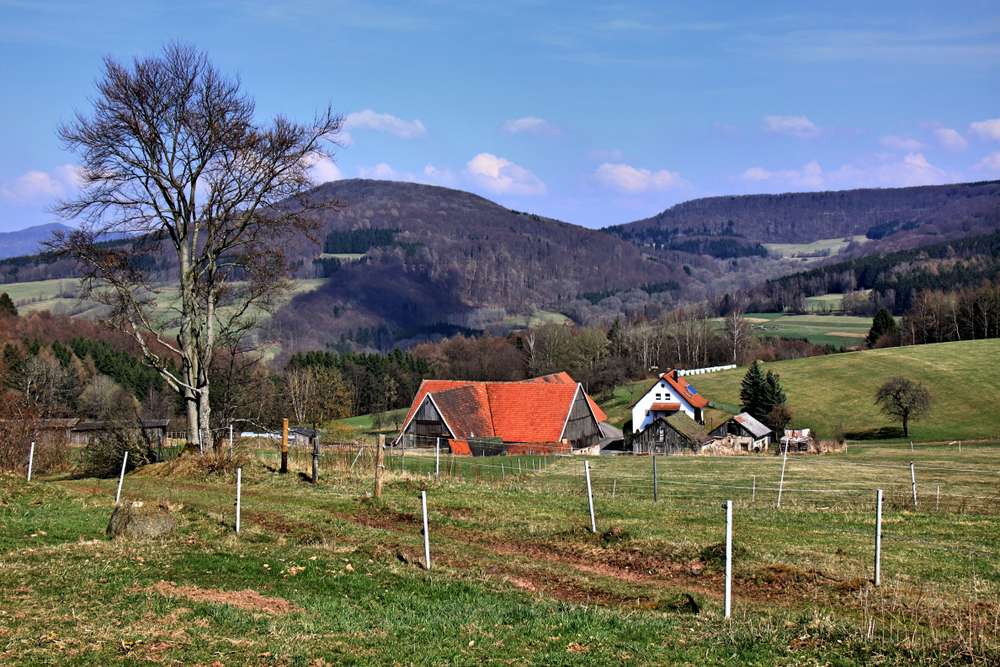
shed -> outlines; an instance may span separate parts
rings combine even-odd
[[[156,444],[166,437],[169,419],[156,419],[152,420],[112,422],[113,421],[100,421],[80,422],[73,426],[70,432],[70,445],[88,445],[90,441],[106,431],[115,427],[134,428],[141,427],[150,442]]]
[[[665,417],[658,417],[644,429],[632,437],[632,454],[653,454],[660,455],[693,454],[699,452],[703,445],[714,439],[702,429],[704,428],[682,411]]]
[[[732,443],[734,450],[753,452],[767,451],[770,443],[772,433],[769,428],[747,413],[741,413],[731,418],[711,431],[710,434],[719,438],[728,438]]]

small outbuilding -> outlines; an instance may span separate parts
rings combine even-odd
[[[632,453],[658,455],[697,454],[704,445],[713,441],[712,437],[704,431],[703,427],[684,413],[678,412],[665,417],[658,417],[644,429],[632,437]]]
[[[747,413],[741,413],[731,418],[711,431],[711,435],[728,441],[734,451],[755,452],[762,452],[767,450],[771,441],[772,433],[771,429]]]

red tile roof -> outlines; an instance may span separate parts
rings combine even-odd
[[[563,383],[577,385],[576,381],[566,372],[561,372],[543,376],[527,380],[527,382]],[[607,415],[593,400],[588,394],[587,399],[592,411],[593,411],[598,422],[603,422],[607,421]]]
[[[528,382],[524,383],[489,383],[490,405],[492,409],[496,434],[509,442],[558,442],[563,434],[563,430],[579,388],[576,384],[553,383],[548,385]]]
[[[411,406],[403,428],[404,432],[428,393],[455,438],[466,439],[473,437],[500,437],[506,442],[559,442],[578,392],[584,395],[598,422],[605,421],[608,417],[567,373],[558,373],[521,382],[483,382],[436,380],[423,380]]]

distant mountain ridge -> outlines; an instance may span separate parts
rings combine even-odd
[[[56,222],[30,227],[17,231],[0,233],[0,258],[7,258],[26,255],[32,255],[40,252],[40,243],[51,236],[54,231],[63,231],[71,229],[61,223]]]
[[[675,232],[683,236],[715,236],[732,232],[752,243],[808,243],[821,239],[864,235],[874,228],[893,228],[892,222],[910,227],[904,233],[929,224],[939,235],[959,231],[964,235],[986,234],[1000,226],[1000,181],[898,188],[710,197],[680,203],[652,217],[603,229],[608,233],[640,242],[653,242],[663,238],[663,232]]]

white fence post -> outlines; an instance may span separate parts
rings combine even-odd
[[[29,457],[29,462],[27,474],[27,481],[31,481],[32,472],[33,464],[33,456],[35,448],[35,443],[36,442],[32,441],[30,446]]]
[[[882,530],[882,516],[883,492],[880,488],[877,493],[876,528],[875,553],[874,586],[879,586],[881,574],[881,552]]]
[[[658,485],[657,462],[657,457],[653,454],[653,478],[654,484],[653,488],[654,494],[654,502],[658,502]]]
[[[591,483],[589,464],[589,461],[585,461],[585,468],[588,498],[591,523],[591,529],[593,533],[596,533],[596,523],[594,509],[593,497]]]
[[[127,459],[128,455],[128,451],[126,449],[123,459],[119,482],[117,490],[115,503],[117,505],[120,499],[120,495],[124,476],[125,472]]]
[[[427,502],[426,491],[421,491],[422,510],[423,520],[424,543],[425,559],[425,570],[431,570],[431,564],[429,542],[429,534],[428,521]]]
[[[238,468],[237,473],[237,485],[236,506],[235,529],[236,533],[238,534],[240,530],[241,516],[241,468]]]
[[[729,618],[731,614],[732,574],[732,534],[733,512],[733,500],[726,500],[726,553],[725,551],[726,562],[725,597],[725,613],[724,618]]]
[[[435,453],[435,459],[436,463],[435,468],[435,479],[439,479],[440,471],[440,438],[438,437],[436,438]]]
[[[786,439],[786,444],[783,461],[781,476],[779,484],[779,492],[777,502],[777,508],[780,508],[780,504],[782,495],[783,487],[783,481],[785,473],[785,469],[787,461],[788,446],[788,442]]]
[[[910,462],[911,480],[912,490],[914,509],[915,511],[917,508],[917,493],[915,479],[915,474],[914,463],[913,461]]]

